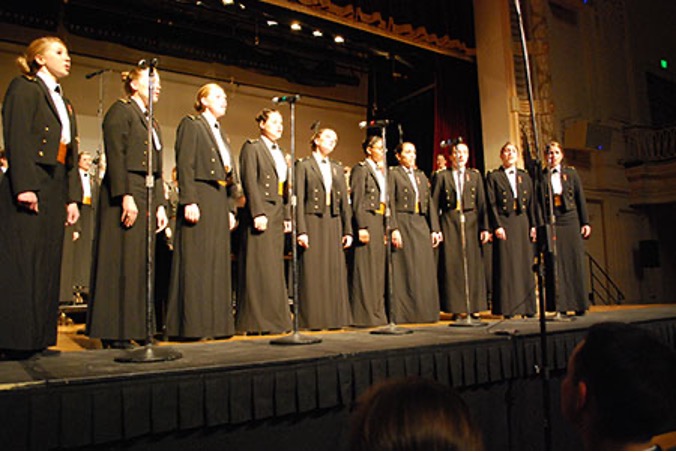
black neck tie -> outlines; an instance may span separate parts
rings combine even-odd
[[[54,90],[57,94],[61,95],[61,89],[60,85],[57,84],[54,89]]]

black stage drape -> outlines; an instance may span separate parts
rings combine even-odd
[[[541,355],[537,321],[512,321],[492,328],[460,332],[445,325],[416,328],[414,334],[394,337],[374,336],[361,331],[323,335],[323,343],[301,348],[279,348],[263,340],[179,345],[185,358],[167,363],[141,364],[122,364],[112,361],[120,352],[108,350],[64,353],[59,357],[17,362],[0,362],[0,440],[7,449],[267,449],[288,450],[311,449],[346,449],[349,408],[357,396],[375,382],[391,377],[422,376],[456,387],[463,395],[484,433],[486,449],[543,449],[541,386],[536,370]],[[551,387],[554,447],[558,449],[579,449],[580,443],[558,413],[559,384],[570,354],[592,323],[609,320],[635,322],[651,330],[676,347],[676,306],[590,314],[571,323],[552,325],[548,336],[552,375]],[[508,326],[516,335],[496,335],[491,332]]]

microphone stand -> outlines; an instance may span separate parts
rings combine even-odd
[[[273,345],[305,345],[314,344],[322,342],[321,338],[310,336],[300,334],[299,330],[298,281],[298,253],[296,240],[297,230],[297,199],[295,181],[295,169],[293,166],[295,163],[295,106],[296,100],[301,96],[291,96],[284,100],[290,104],[291,124],[291,167],[289,172],[287,193],[291,201],[292,272],[292,301],[293,323],[293,330],[291,334],[269,341]]]
[[[155,183],[153,171],[153,148],[154,90],[154,77],[157,60],[153,58],[148,65],[148,110],[147,127],[146,178],[145,182],[147,207],[146,214],[146,310],[146,340],[144,346],[134,349],[119,357],[115,358],[116,362],[131,363],[164,362],[178,359],[182,357],[181,353],[169,347],[157,347],[153,345],[154,304],[153,299],[154,236],[155,228],[153,201]]]
[[[538,196],[537,200],[543,210],[545,224],[538,232],[538,246],[539,250],[537,262],[538,300],[540,335],[540,363],[535,368],[541,378],[542,386],[543,429],[545,446],[545,450],[552,450],[550,383],[550,370],[547,341],[546,313],[546,303],[544,291],[548,288],[551,292],[549,296],[555,301],[558,293],[557,259],[555,225],[556,221],[553,208],[553,199],[551,187],[551,170],[546,181],[540,158],[540,147],[534,104],[533,90],[528,51],[521,7],[521,0],[514,0],[519,26],[520,37],[526,80],[531,119],[535,148],[535,159],[530,152],[526,153],[528,170],[534,182],[535,192]],[[545,281],[545,265],[550,266],[553,280],[549,286]]]
[[[386,245],[386,300],[388,308],[387,313],[389,322],[387,326],[369,332],[373,334],[398,335],[411,334],[413,330],[397,326],[395,321],[396,319],[396,311],[393,290],[393,277],[391,223],[390,193],[389,188],[389,170],[387,161],[386,126],[384,123],[380,128],[382,137],[384,154],[383,161],[385,172],[384,178],[385,184],[385,209],[384,222],[385,234],[387,238]]]
[[[102,126],[103,122],[103,108],[104,86],[104,80],[103,73],[110,71],[110,69],[101,69],[85,76],[86,79],[90,79],[94,77],[98,77],[99,83],[99,87],[97,111],[97,117],[99,125],[99,134],[98,147],[96,151],[96,154],[93,159],[93,166],[94,172],[90,171],[90,174],[93,178],[94,183],[98,187],[100,184],[100,163],[103,153],[103,130]]]
[[[458,193],[460,228],[463,268],[463,281],[465,301],[467,316],[463,319],[456,320],[454,323],[448,325],[452,327],[482,327],[488,324],[472,317],[471,313],[471,309],[469,289],[469,274],[467,250],[467,242],[466,219],[464,212],[463,193]],[[464,193],[465,183],[463,180],[462,186]],[[466,167],[463,172],[463,178],[465,172],[467,169]]]

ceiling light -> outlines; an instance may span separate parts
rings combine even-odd
[[[340,35],[336,35],[334,38],[334,42],[340,44],[344,43],[345,41],[345,39]]]
[[[302,30],[302,26],[297,22],[293,22],[292,24],[291,22],[290,28],[295,31],[299,31]]]
[[[312,32],[313,36],[318,37],[322,37],[323,35],[322,31],[321,31],[317,29]]]
[[[275,20],[267,20],[267,22],[266,22],[269,27],[276,26],[278,25],[278,22]]]
[[[221,0],[223,5],[225,6],[232,5],[234,4],[234,0]]]

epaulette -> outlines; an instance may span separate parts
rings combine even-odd
[[[187,116],[189,119],[194,121],[195,120],[199,119],[199,117],[195,115],[191,114],[187,115]]]
[[[479,174],[481,173],[476,169],[474,168],[468,168],[469,173],[470,172],[473,172]]]
[[[365,166],[366,164],[366,162],[364,161],[360,161],[358,164],[358,166]]]
[[[35,81],[37,78],[38,77],[33,75],[27,74],[22,74],[23,77],[27,80],[31,81]]]
[[[258,138],[252,139],[253,138],[249,138],[245,141],[250,144],[255,144],[259,142],[259,140]]]
[[[127,98],[119,98],[118,100],[123,103],[125,104],[129,104],[131,101],[131,99]]]

